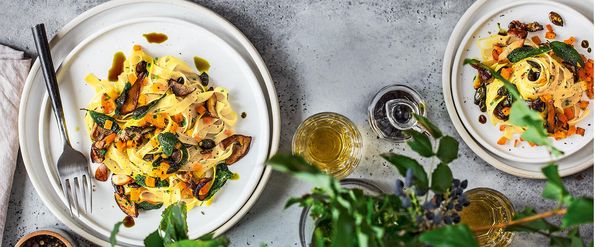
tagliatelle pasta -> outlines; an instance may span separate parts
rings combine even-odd
[[[237,115],[228,101],[229,92],[226,88],[210,86],[209,75],[204,71],[197,73],[181,59],[170,56],[155,58],[146,54],[140,46],[135,45],[131,54],[124,62],[122,72],[115,81],[103,80],[90,73],[85,79],[86,83],[95,89],[95,95],[87,107],[86,124],[92,140],[91,155],[93,161],[107,167],[112,173],[116,201],[124,213],[134,217],[138,216],[138,210],[151,210],[182,201],[186,201],[188,209],[209,201],[233,175],[228,167],[243,157],[249,150],[251,137],[235,134],[233,128],[237,121]]]
[[[534,110],[539,112],[545,121],[547,130],[550,136],[556,139],[561,139],[574,134],[584,135],[584,129],[576,125],[589,114],[588,106],[593,96],[593,60],[586,58],[578,53],[572,46],[576,39],[571,38],[564,42],[556,41],[541,42],[539,36],[527,37],[532,33],[543,30],[542,26],[536,22],[526,24],[518,21],[511,21],[508,31],[501,29],[499,33],[479,40],[477,44],[479,48],[483,63],[501,75],[515,85],[520,95],[529,105]],[[479,72],[473,83],[476,90],[474,101],[480,108],[482,112],[486,112],[492,124],[499,125],[503,135],[497,144],[504,144],[516,135],[521,134],[524,130],[509,123],[510,111],[512,100],[502,81],[494,78],[480,68],[476,68]]]

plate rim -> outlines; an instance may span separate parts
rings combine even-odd
[[[85,11],[70,21],[57,31],[55,35],[50,41],[50,46],[54,48],[60,40],[75,27],[84,21],[100,13],[116,7],[132,4],[154,3],[171,4],[199,10],[211,15],[216,22],[222,26],[225,31],[230,33],[239,43],[245,50],[256,67],[261,77],[265,87],[260,89],[267,89],[268,102],[265,100],[270,114],[271,138],[269,144],[269,157],[278,150],[280,137],[280,111],[277,93],[270,73],[262,57],[254,46],[240,30],[226,19],[213,11],[201,5],[195,3],[178,0],[124,0],[120,1],[111,1],[103,3]],[[255,203],[260,196],[271,174],[271,167],[265,166],[259,181],[251,196],[241,208],[227,221],[214,231],[215,235],[219,235],[234,226],[247,212]],[[39,192],[42,185],[39,180],[29,178],[37,193],[48,208],[61,222],[83,237],[97,244],[106,244],[106,240],[92,234],[82,227],[70,222],[69,217],[53,206],[49,196]],[[40,67],[38,60],[36,58],[25,81],[23,89],[22,96],[29,96],[32,86],[32,81],[35,75],[31,71],[38,71]],[[27,141],[24,132],[26,116],[22,111],[19,111],[18,121],[19,135],[19,147],[24,146]],[[29,158],[29,151],[25,148],[21,148],[23,163],[28,171],[32,171],[33,167]],[[25,109],[29,102],[29,97],[23,97],[19,105],[19,109]]]
[[[475,35],[477,30],[492,18],[502,12],[519,6],[532,4],[541,5],[548,5],[553,6],[570,11],[574,15],[593,25],[593,22],[574,9],[561,3],[550,1],[528,0],[520,0],[502,6],[487,13],[474,23],[465,34],[462,39],[454,56],[454,61],[452,65],[452,71],[450,81],[450,85],[455,109],[458,113],[463,110],[461,99],[457,100],[457,96],[462,97],[456,88],[458,84],[459,73],[461,72],[460,64],[462,59],[462,55],[471,37]],[[500,157],[507,160],[526,163],[537,164],[552,162],[556,162],[573,154],[581,150],[591,143],[593,139],[593,137],[578,148],[565,153],[563,156],[557,157],[535,158],[525,158],[515,156],[495,148],[495,145],[484,139],[479,137],[473,138],[482,146],[488,148],[491,152]],[[473,136],[479,136],[478,132],[474,127],[470,126],[470,120],[462,113],[458,115],[466,129]]]
[[[487,0],[476,0],[465,12],[461,17],[455,26],[448,41],[443,58],[442,67],[442,88],[445,105],[451,121],[457,132],[469,148],[480,158],[490,165],[499,170],[514,176],[533,179],[546,179],[542,173],[523,169],[511,166],[502,161],[497,159],[491,154],[477,143],[471,135],[467,131],[463,125],[454,107],[452,92],[450,86],[450,78],[454,58],[453,53],[457,52],[454,46],[462,39],[463,34],[461,34],[465,26],[478,15],[480,9],[486,6]],[[593,165],[593,154],[588,161],[560,171],[560,175],[563,177],[571,175],[587,169]]]

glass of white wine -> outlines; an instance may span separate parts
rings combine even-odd
[[[362,154],[362,138],[360,133],[354,123],[344,116],[336,113],[328,112],[322,112],[309,117],[305,121],[300,124],[293,137],[292,146],[292,150],[294,154],[303,156],[309,162],[325,172],[337,178],[343,178],[349,175],[360,162]]]

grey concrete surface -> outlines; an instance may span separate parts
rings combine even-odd
[[[378,140],[369,127],[366,118],[366,108],[372,96],[381,88],[389,84],[404,83],[418,90],[428,103],[430,116],[446,133],[454,136],[461,141],[451,123],[443,101],[441,85],[441,64],[447,41],[455,24],[473,0],[332,1],[310,0],[273,0],[221,1],[201,0],[197,2],[213,10],[232,22],[252,41],[268,65],[280,98],[283,125],[280,150],[288,153],[292,135],[298,124],[308,116],[321,111],[334,111],[345,115],[356,123],[363,135],[365,146],[365,158],[350,177],[373,180],[391,192],[396,174],[377,154],[390,151],[412,155],[407,147]],[[257,203],[241,221],[227,233],[234,246],[258,246],[264,243],[270,246],[298,246],[298,220],[300,209],[295,207],[283,210],[283,206],[289,197],[301,195],[310,189],[308,185],[286,175],[275,172]],[[80,13],[102,2],[102,0],[38,0],[1,0],[0,5],[0,43],[24,50],[31,56],[35,56],[33,41],[29,29],[33,24],[44,22],[50,35]],[[517,209],[533,204],[540,211],[552,207],[553,203],[541,199],[540,195],[544,181],[518,178],[499,171],[482,160],[463,144],[460,151],[461,155],[452,166],[456,177],[470,180],[470,187],[491,187],[507,195]],[[40,200],[28,179],[23,164],[19,162],[14,181],[2,246],[11,246],[23,235],[39,228],[50,227],[66,228],[48,210]],[[593,196],[593,168],[563,180],[574,194]],[[546,246],[545,239],[537,235],[517,234],[512,246]],[[581,229],[585,239],[594,239],[592,226]],[[78,237],[81,246],[91,245]]]

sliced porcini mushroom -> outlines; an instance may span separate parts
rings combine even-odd
[[[127,175],[119,174],[113,174],[111,179],[113,184],[116,185],[126,185],[131,183],[135,180],[131,177]]]
[[[196,89],[194,88],[192,88],[172,79],[170,79],[168,83],[170,88],[175,95],[181,97],[185,96],[191,93]]]
[[[124,102],[120,108],[119,111],[120,114],[125,115],[134,111],[137,107],[142,85],[142,82],[146,76],[147,73],[146,68],[146,61],[142,61],[136,65],[137,78],[134,83],[126,93]]]
[[[109,135],[113,133],[113,131],[109,129],[106,129],[96,124],[93,124],[93,127],[91,133],[91,139],[94,141],[102,140],[103,139]]]
[[[240,135],[236,134],[229,137],[221,141],[222,145],[226,148],[233,144],[233,150],[231,156],[227,158],[225,162],[228,166],[233,164],[245,156],[249,150],[251,142],[252,137],[248,136]]]
[[[105,157],[106,150],[104,149],[97,148],[93,145],[91,148],[90,154],[92,162],[97,163],[101,163],[104,161]]]
[[[138,210],[136,204],[130,201],[129,196],[124,194],[118,193],[114,193],[114,196],[117,203],[120,209],[127,215],[136,218],[138,215]]]
[[[193,184],[193,196],[199,200],[201,201],[205,200],[212,185],[212,178],[200,178],[197,182]]]
[[[176,173],[176,177],[180,180],[186,183],[190,183],[192,180],[192,173],[186,172],[184,173]]]
[[[216,104],[217,100],[215,94],[208,99],[206,103],[208,112],[211,117],[218,117],[218,115],[216,111]]]
[[[98,168],[96,169],[95,174],[95,179],[99,181],[107,181],[109,172],[109,170],[105,164],[100,164]]]

